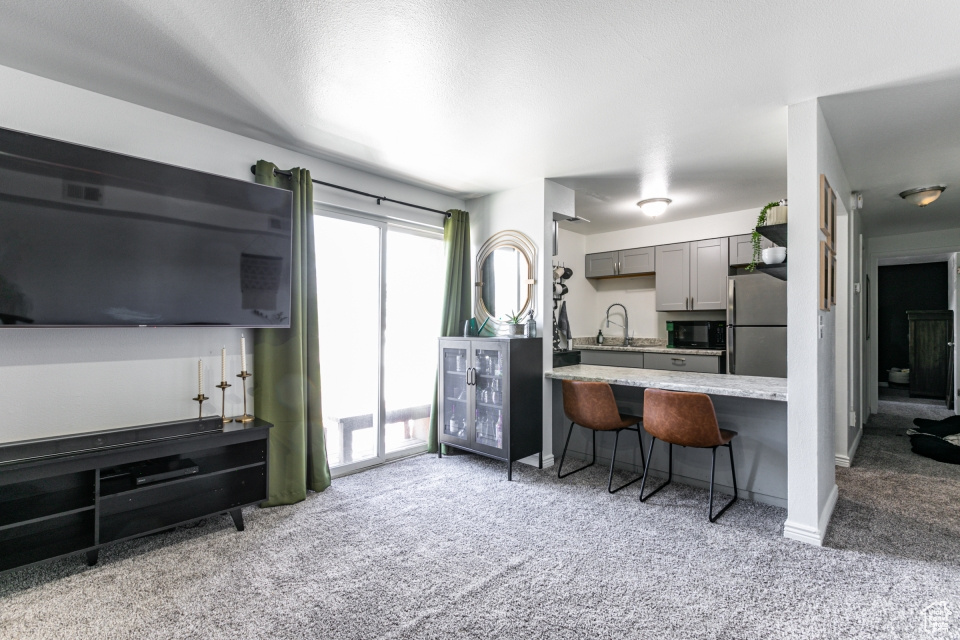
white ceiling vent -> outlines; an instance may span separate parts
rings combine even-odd
[[[102,204],[103,198],[103,191],[101,187],[79,183],[64,182],[63,191],[63,195],[64,199],[80,201],[89,204]]]

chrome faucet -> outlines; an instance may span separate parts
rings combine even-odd
[[[616,306],[620,306],[623,310],[624,316],[624,324],[620,325],[615,322],[612,323],[623,328],[624,328],[624,345],[629,347],[629,335],[628,324],[629,326],[627,311],[624,305],[620,303],[614,303],[607,308],[606,315],[606,326],[609,328],[611,321],[609,317],[610,309]]]

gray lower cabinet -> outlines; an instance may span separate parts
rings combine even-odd
[[[644,368],[644,352],[616,351],[608,351],[581,349],[581,364],[639,368]]]
[[[729,259],[729,266],[742,266],[749,265],[753,260],[753,255],[752,234],[747,234],[729,237],[729,245],[728,249]],[[761,249],[773,247],[774,243],[766,238],[761,237]]]
[[[438,434],[440,443],[507,462],[508,480],[512,479],[512,462],[539,452],[542,466],[542,445],[543,349],[542,338],[439,338]]]
[[[690,309],[690,243],[685,242],[676,244],[656,246],[656,311],[684,311]]]
[[[690,261],[690,284],[691,310],[725,310],[727,305],[728,245],[727,238],[714,239],[691,242]]]
[[[585,278],[599,278],[650,274],[655,272],[655,247],[645,247],[632,249],[586,254],[585,259]]]
[[[695,372],[702,373],[721,373],[721,362],[722,356],[698,355],[678,355],[658,353],[644,353],[644,368],[649,369]]]

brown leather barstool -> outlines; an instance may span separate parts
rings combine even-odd
[[[640,430],[641,417],[620,414],[610,385],[604,382],[589,382],[562,380],[562,388],[564,411],[568,418],[572,420],[558,468],[558,478],[563,478],[592,466],[596,460],[596,431],[612,431],[616,434],[608,481],[608,492],[614,493],[642,479],[642,475],[615,489],[611,487],[619,434],[623,430],[637,431],[640,445],[641,463],[644,459],[643,445]],[[593,450],[591,462],[565,474],[562,473],[562,466],[574,425],[578,424],[593,431]]]
[[[679,392],[648,388],[644,392],[644,428],[653,438],[646,462],[639,500],[643,502],[672,482],[672,448],[674,444],[687,447],[711,448],[712,456],[708,516],[710,522],[715,522],[737,499],[737,484],[731,443],[737,432],[719,428],[713,403],[708,395],[701,393]],[[734,496],[717,514],[713,515],[713,497],[716,451],[719,446],[726,446],[729,450]],[[668,480],[646,496],[643,493],[654,446],[657,438],[670,444]]]

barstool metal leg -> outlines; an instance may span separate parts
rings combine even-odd
[[[658,492],[671,483],[672,479],[672,443],[668,443],[669,447],[668,480],[662,484],[646,496],[643,493],[646,481],[650,468],[650,464],[656,438],[652,438],[650,448],[648,452],[643,477],[641,484],[640,501],[644,502]]]
[[[608,480],[608,492],[612,494],[643,479],[643,474],[615,489],[612,488],[612,480],[617,449],[620,430],[615,430],[615,444],[612,455]],[[643,455],[642,444],[642,439],[641,442],[641,460]]]
[[[646,472],[646,460],[644,452],[644,448],[642,440],[642,432],[641,425],[639,422],[636,426],[636,428],[638,435],[641,462],[643,466],[643,471]]]
[[[596,460],[596,430],[592,431],[593,435],[593,444],[592,461],[588,464],[569,472],[566,474],[562,474],[562,466],[575,422],[571,422],[571,424],[562,454],[560,462],[558,466],[558,478],[563,478],[585,469],[591,466],[593,466]]]
[[[712,461],[711,470],[710,493],[710,498],[708,516],[711,523],[715,522],[725,511],[737,501],[738,497],[738,493],[736,477],[732,449],[732,441],[723,446],[728,447],[730,455],[731,469],[733,479],[734,497],[717,513],[713,515],[713,494],[716,450],[716,446],[712,448]]]

